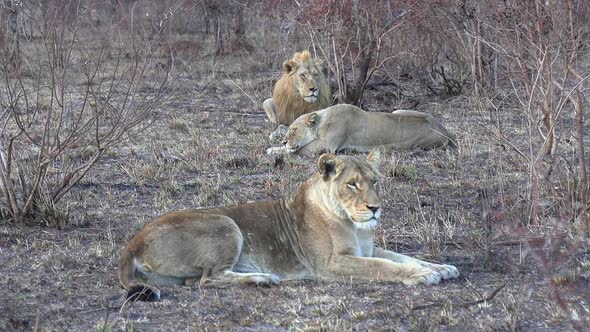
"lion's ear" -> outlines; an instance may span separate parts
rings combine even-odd
[[[283,70],[285,73],[289,73],[296,70],[297,68],[297,62],[293,60],[285,60],[283,63]]]
[[[310,113],[307,120],[308,126],[310,126],[311,127],[316,125],[319,120],[319,115],[316,113]]]
[[[369,154],[367,157],[367,161],[374,167],[377,169],[380,165],[381,161],[381,152],[379,148],[374,148]]]
[[[338,176],[341,172],[344,164],[342,160],[338,159],[336,155],[327,153],[322,155],[319,157],[318,162],[319,171],[322,176],[324,180],[327,180],[328,178]]]

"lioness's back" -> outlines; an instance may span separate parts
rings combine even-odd
[[[310,151],[320,150],[324,149],[328,151],[335,152],[350,149],[361,152],[365,152],[377,147],[396,150],[406,150],[416,148],[429,149],[448,145],[454,146],[454,138],[431,114],[410,110],[399,110],[391,113],[387,112],[375,112],[365,111],[353,105],[340,104],[315,112],[320,120],[316,124],[303,116],[296,125],[298,129],[291,136],[287,135],[287,142],[293,146],[301,146],[301,143],[289,143],[289,139],[295,142],[301,136],[301,142],[308,141],[303,147]],[[308,139],[316,134],[315,140]]]

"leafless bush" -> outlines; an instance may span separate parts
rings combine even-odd
[[[475,19],[483,28],[469,31],[470,35],[487,49],[491,49],[497,62],[497,75],[506,81],[528,120],[526,126],[528,146],[521,150],[513,146],[528,167],[529,185],[529,221],[534,224],[546,224],[554,230],[545,234],[546,239],[542,250],[532,245],[529,249],[550,278],[556,274],[568,274],[571,269],[571,264],[578,252],[587,246],[586,238],[590,227],[589,187],[588,183],[584,128],[587,122],[584,118],[584,110],[588,104],[589,75],[587,74],[588,54],[586,47],[590,32],[590,28],[586,22],[590,16],[590,6],[586,1],[565,0],[561,1],[491,1],[485,2],[488,16],[474,14]],[[582,329],[573,306],[562,298],[560,288],[551,283],[551,295],[560,308],[571,318],[572,326],[577,329]],[[478,67],[477,61],[471,65]]]
[[[250,53],[254,50],[253,45],[248,40],[246,34],[246,13],[247,9],[252,9],[257,3],[253,1],[246,1],[210,0],[204,0],[201,5],[205,19],[205,28],[206,33],[214,36],[215,42],[215,55],[220,55],[245,51]]]
[[[162,66],[155,57],[154,51],[158,45],[160,33],[173,17],[173,8],[161,16],[157,25],[134,24],[134,9],[129,10],[128,25],[96,25],[88,11],[79,1],[48,1],[35,8],[20,7],[27,11],[34,25],[30,42],[20,43],[20,58],[1,57],[0,64],[4,72],[0,86],[1,125],[0,140],[0,186],[3,197],[1,201],[4,217],[15,222],[22,222],[47,214],[90,171],[109,149],[139,133],[151,123],[153,110],[162,102],[175,78],[169,66]],[[14,44],[2,44],[2,53],[14,53]],[[16,32],[3,29],[0,34],[4,38]],[[1,15],[8,15],[4,9]],[[45,223],[53,222],[45,218]],[[58,224],[64,222],[53,219]]]
[[[587,167],[585,159],[583,125],[584,127],[583,111],[587,101],[586,93],[590,85],[586,82],[590,76],[581,74],[584,63],[579,61],[587,51],[583,51],[583,36],[587,37],[590,32],[585,22],[590,12],[590,8],[586,2],[571,0],[556,2],[548,2],[534,1],[530,2],[506,1],[502,7],[495,7],[496,26],[493,38],[484,40],[480,35],[481,42],[493,48],[500,58],[499,73],[509,81],[514,95],[526,112],[528,120],[528,151],[519,153],[529,165],[531,202],[530,221],[537,222],[539,212],[538,204],[544,183],[550,184],[552,175],[566,168],[555,166],[564,163],[577,166],[570,175],[579,179],[578,196],[582,199],[588,195]],[[567,140],[575,142],[574,146],[575,153],[569,161],[559,143]]]
[[[471,91],[465,88],[470,78],[470,44],[462,30],[463,22],[456,19],[455,12],[461,8],[456,6],[456,1],[442,0],[423,2],[418,1],[405,3],[404,8],[408,13],[400,29],[388,36],[387,47],[401,55],[395,59],[385,64],[383,68],[390,76],[408,79],[417,78],[423,91],[424,92],[445,96],[454,96]]]
[[[433,3],[432,8],[433,18],[437,21],[440,35],[447,46],[444,53],[452,63],[460,63],[468,69],[473,93],[478,96],[493,92],[498,83],[498,55],[488,43],[494,39],[493,33],[496,23],[494,13],[495,2],[489,1],[478,1],[468,0],[456,1],[440,0]],[[447,55],[451,54],[452,58]]]
[[[308,36],[307,43],[314,51],[318,55],[324,59],[329,69],[335,76],[338,86],[337,98],[343,102],[359,105],[361,104],[364,91],[373,73],[380,68],[387,62],[397,57],[399,53],[391,49],[387,43],[387,36],[399,31],[405,22],[411,15],[412,0],[401,3],[389,1],[336,1],[332,0],[312,1],[302,1],[291,3],[278,0],[269,1],[269,5],[284,20],[290,19],[302,34]]]
[[[468,65],[462,50],[464,41],[457,41],[457,33],[453,31],[453,24],[449,22],[448,14],[434,9],[453,5],[449,1],[441,0],[431,4],[420,1],[336,1],[332,0],[287,2],[279,0],[268,0],[269,6],[279,19],[290,22],[301,38],[299,47],[311,49],[325,60],[330,73],[334,75],[338,89],[336,96],[339,101],[358,105],[362,104],[363,94],[374,73],[378,71],[391,78],[404,77],[416,77],[425,82],[424,87],[437,94],[457,95],[462,93]]]

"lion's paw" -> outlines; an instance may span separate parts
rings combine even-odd
[[[277,275],[271,274],[270,281],[271,284],[278,285],[280,283],[280,279]]]
[[[272,141],[278,141],[287,134],[288,130],[288,127],[284,125],[281,124],[274,132],[269,135],[269,140]]]
[[[443,280],[444,279],[453,279],[459,277],[460,274],[458,270],[455,266],[449,265],[436,265],[435,264],[434,269],[441,274]]]
[[[430,271],[422,276],[422,280],[420,280],[420,283],[427,285],[434,285],[439,283],[442,279],[442,278],[441,274],[436,271],[430,270]]]
[[[403,279],[402,282],[407,285],[415,285],[419,284],[432,285],[438,284],[442,280],[442,276],[439,272],[429,268],[423,267],[417,267],[415,271],[408,277]]]
[[[264,286],[278,285],[280,283],[280,279],[277,275],[271,274],[262,274],[260,275],[252,276],[250,282],[252,284]]]

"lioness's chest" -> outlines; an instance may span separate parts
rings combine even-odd
[[[373,231],[364,229],[354,228],[340,233],[336,236],[332,235],[333,252],[351,255],[358,257],[372,257],[373,253]]]
[[[356,245],[355,256],[362,257],[373,257],[373,237],[374,233],[372,229],[355,229],[355,235]]]

